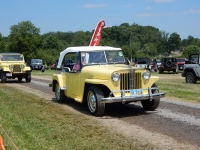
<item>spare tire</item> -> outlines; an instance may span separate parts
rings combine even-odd
[[[165,66],[169,68],[172,67],[172,62],[171,61],[167,61],[165,65],[167,65]]]

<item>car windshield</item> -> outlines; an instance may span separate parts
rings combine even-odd
[[[165,62],[169,61],[174,62],[176,62],[176,58],[163,58],[162,61]]]
[[[123,55],[122,51],[93,51],[91,52],[81,52],[81,61],[83,65],[98,64],[104,64],[121,63],[125,63],[125,59]]]
[[[161,60],[156,60],[157,63],[161,63]]]
[[[1,61],[23,61],[23,55],[1,55],[0,57]]]
[[[137,64],[147,64],[148,63],[148,59],[146,58],[137,58]]]
[[[177,62],[185,62],[185,59],[177,59]]]
[[[40,59],[32,59],[31,63],[42,63],[42,60]]]

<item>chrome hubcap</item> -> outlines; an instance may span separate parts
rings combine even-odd
[[[187,78],[187,82],[190,83],[191,83],[193,79],[192,75],[188,75]]]
[[[56,90],[56,94],[55,92],[56,96],[56,99],[59,100],[60,100],[60,88],[58,84],[57,83]]]
[[[92,94],[94,93],[90,91],[88,94],[88,100],[87,100],[88,102],[88,106],[91,112],[95,112],[96,108],[96,99],[94,94]]]

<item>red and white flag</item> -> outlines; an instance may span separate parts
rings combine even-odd
[[[96,27],[91,40],[89,46],[98,46],[98,45],[100,42],[102,34],[102,29],[105,25],[105,21],[104,20],[100,20],[102,21],[99,21]]]

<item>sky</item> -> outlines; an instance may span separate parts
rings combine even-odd
[[[105,27],[118,26],[124,23],[129,23],[129,25],[136,24],[143,26],[152,26],[159,29],[161,31],[171,34],[175,32],[180,35],[180,39],[187,39],[189,35],[200,39],[200,0],[100,0],[38,0],[0,0],[0,33],[4,36],[8,36],[10,33],[10,27],[19,23],[23,21],[30,21],[35,27],[40,29],[40,35],[50,32],[55,32],[59,31],[64,32],[89,31],[94,30],[97,24],[100,20],[104,20],[107,26]]]

